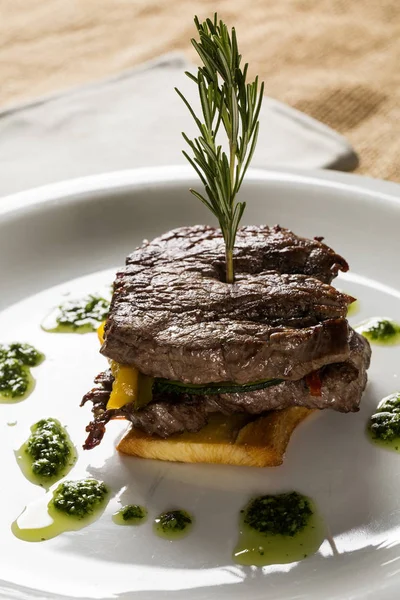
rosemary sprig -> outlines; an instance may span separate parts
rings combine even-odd
[[[235,28],[230,33],[224,22],[215,15],[213,20],[208,19],[201,24],[196,15],[194,20],[200,41],[191,40],[202,62],[196,76],[186,71],[187,76],[197,84],[203,117],[198,117],[188,101],[179,90],[175,88],[189,110],[201,134],[193,139],[182,133],[192,152],[192,156],[183,150],[183,154],[198,174],[205,188],[207,197],[192,188],[191,193],[200,200],[211,210],[218,220],[224,237],[226,253],[226,281],[230,283],[234,281],[233,252],[237,231],[246,203],[235,200],[254,152],[257,141],[259,126],[258,119],[263,96],[264,84],[259,85],[258,77],[251,83],[246,83],[248,64],[242,69]],[[230,151],[224,151],[222,145],[217,144],[217,135],[220,129],[225,131]]]

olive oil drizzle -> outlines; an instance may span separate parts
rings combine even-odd
[[[106,507],[109,493],[104,483],[93,479],[74,482],[65,482],[61,484],[52,492],[47,492],[45,496],[27,506],[18,518],[12,523],[11,530],[16,537],[26,542],[39,542],[48,540],[68,531],[77,531],[89,525],[100,517]],[[70,486],[66,492],[65,485]]]

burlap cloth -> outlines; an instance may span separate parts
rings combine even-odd
[[[291,105],[330,125],[349,139],[361,157],[358,172],[400,182],[400,0],[236,0],[191,2],[187,0],[56,0],[0,0],[0,102],[2,106],[31,99],[37,96],[110,75],[170,50],[183,49],[192,60],[195,56],[189,45],[189,39],[194,33],[192,18],[196,12],[201,17],[210,16],[216,9],[228,23],[236,26],[242,53],[251,66],[251,74],[258,74],[266,81],[266,93]]]

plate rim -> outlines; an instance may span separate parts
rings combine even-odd
[[[16,214],[22,210],[33,209],[51,202],[57,201],[61,203],[78,201],[81,196],[89,197],[99,193],[106,193],[114,190],[124,191],[141,187],[166,185],[187,182],[199,181],[191,166],[169,165],[171,166],[151,167],[113,171],[100,174],[64,180],[57,182],[0,197],[0,219],[6,218]],[[400,184],[361,175],[321,169],[310,170],[302,169],[274,169],[249,169],[246,178],[246,182],[277,182],[304,185],[313,185],[322,189],[327,188],[352,192],[359,192],[369,197],[400,204]]]
[[[27,213],[41,207],[45,210],[50,209],[59,203],[79,203],[84,197],[85,201],[97,198],[98,194],[119,191],[140,190],[150,185],[154,187],[171,184],[190,183],[197,179],[190,167],[171,166],[169,167],[152,167],[111,172],[92,176],[62,181],[0,198],[0,223],[9,217],[16,216],[27,218]],[[265,183],[280,183],[306,186],[315,186],[322,190],[326,189],[346,191],[350,194],[359,193],[366,198],[396,203],[396,208],[400,207],[400,185],[392,182],[387,182],[358,175],[320,170],[295,170],[277,169],[265,170],[255,169],[249,171],[247,181]],[[0,582],[0,596],[2,596],[2,582]],[[377,589],[370,594],[376,594]],[[20,597],[32,598],[24,595]]]

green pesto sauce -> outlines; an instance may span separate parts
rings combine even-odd
[[[148,514],[146,509],[139,505],[127,505],[115,513],[114,512],[113,519],[114,523],[125,526],[139,525],[145,522]]]
[[[169,540],[174,540],[183,538],[189,533],[193,523],[193,519],[189,513],[183,510],[171,510],[173,511],[164,512],[155,519],[153,528],[155,533],[159,536]]]
[[[372,441],[381,446],[396,451],[400,451],[400,393],[393,393],[385,398],[379,403],[375,412],[370,418],[367,428],[367,431]]]
[[[109,311],[110,304],[108,300],[100,296],[90,294],[79,299],[71,299],[59,306],[46,317],[41,326],[46,332],[61,333],[82,333],[94,332],[105,319]]]
[[[20,401],[26,398],[30,393],[34,386],[34,380],[31,374],[30,369],[39,365],[44,360],[44,355],[37,350],[31,345],[23,343],[12,343],[10,344],[0,344],[0,402],[7,403]]]
[[[21,526],[19,522],[24,513],[29,510],[34,513],[38,511],[38,506],[28,506],[22,514],[13,522],[11,529],[15,536],[22,540],[32,542],[44,541],[55,537],[64,532],[80,530],[93,522],[103,513],[107,503],[109,492],[104,483],[93,479],[76,481],[67,481],[59,485],[53,493],[52,497],[45,508],[47,519],[50,523],[41,527],[29,526]],[[40,514],[38,520],[43,520],[43,514]],[[40,513],[43,507],[39,506]]]
[[[361,323],[358,327],[354,328],[372,343],[383,345],[394,345],[400,343],[400,325],[391,319],[389,318],[375,317]]]
[[[318,551],[325,537],[325,529],[312,501],[296,492],[286,494],[261,496],[252,500],[240,513],[239,532],[239,539],[233,553],[233,558],[236,563],[248,566],[262,566],[297,562]]]
[[[104,483],[93,479],[88,479],[77,481],[67,481],[60,484],[56,489],[53,495],[52,503],[52,507],[58,511],[75,519],[82,519],[94,513],[104,502],[108,493],[108,489]]]
[[[68,473],[76,461],[76,451],[65,429],[58,420],[51,418],[41,420],[31,427],[31,435],[16,453],[17,461],[20,466],[23,473],[30,481],[40,486],[48,488],[55,482]]]

